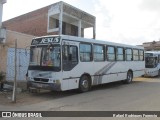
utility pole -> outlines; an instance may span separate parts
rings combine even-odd
[[[14,83],[13,89],[12,100],[13,103],[16,103],[16,99],[17,85],[17,79],[16,81],[17,77],[17,38],[15,41],[15,64],[14,62],[15,66],[15,70]]]

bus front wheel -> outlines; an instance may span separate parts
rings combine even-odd
[[[122,81],[126,84],[128,84],[132,82],[133,78],[133,76],[132,71],[128,71],[127,73],[127,77],[126,80]]]
[[[89,91],[91,84],[90,86],[90,81],[88,77],[89,76],[84,75],[80,78],[79,85],[79,92],[85,92]]]

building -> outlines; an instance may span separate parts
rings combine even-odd
[[[160,41],[155,41],[151,42],[147,42],[143,43],[143,47],[144,47],[146,51],[150,51],[153,50],[158,51],[159,50],[160,52]]]
[[[3,42],[0,42],[0,71],[2,71],[6,72],[6,79],[9,80],[14,80],[15,68],[14,62],[15,60],[15,41],[17,40],[18,45],[17,48],[17,80],[25,80],[25,77],[29,62],[29,48],[31,41],[33,37],[48,35],[55,34],[60,34],[84,37],[84,29],[88,28],[92,28],[93,30],[93,35],[92,39],[96,37],[96,33],[95,26],[96,18],[93,16],[75,7],[63,2],[59,2],[45,7],[25,14],[11,19],[3,22],[2,24],[4,33],[3,31]],[[1,1],[6,1],[4,0],[0,0]]]
[[[34,11],[3,22],[3,26],[4,26],[9,30],[15,31],[27,34],[36,36],[40,36],[54,34],[60,34],[76,36],[83,37],[84,35],[84,29],[87,28],[93,28],[93,38],[95,38],[95,24],[96,18],[93,16],[83,11],[68,4],[61,1],[61,2],[56,3],[40,9]]]
[[[15,68],[15,41],[17,40],[17,59],[17,72],[18,72],[17,76],[17,80],[24,80],[26,72],[28,67],[29,59],[29,50],[28,46],[31,42],[32,38],[36,36],[29,35],[22,33],[17,32],[8,30],[6,30],[6,39],[5,43],[1,44],[0,45],[0,71],[2,71],[6,72],[6,78],[8,80],[14,80]]]

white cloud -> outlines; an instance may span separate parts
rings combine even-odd
[[[160,13],[160,0],[153,0],[155,1],[151,0],[142,0],[142,4],[140,5],[141,9],[146,9],[144,10],[152,11]]]
[[[145,4],[141,0],[99,0],[98,8],[101,9],[101,16],[97,17],[97,21],[99,21],[99,23],[97,25],[97,37],[105,38],[108,40],[116,42],[116,41],[125,43],[134,44],[141,44],[144,42],[151,41],[160,38],[159,30],[160,26],[159,18],[155,12],[148,10],[147,11],[143,10],[140,8],[141,4]],[[106,21],[106,23],[103,20],[107,15],[109,20],[110,19],[112,21]],[[103,32],[103,33],[100,31],[106,31],[106,33]],[[109,25],[106,26],[106,24],[109,24]],[[105,5],[105,10],[104,8]]]

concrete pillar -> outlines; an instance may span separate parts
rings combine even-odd
[[[96,39],[96,21],[93,27],[93,39]]]
[[[2,26],[2,17],[3,9],[3,5],[4,4],[0,3],[0,29]]]
[[[61,2],[60,7],[58,8],[60,8],[59,21],[59,35],[62,35],[62,31],[63,27],[62,29],[63,19],[63,2]]]
[[[78,37],[81,37],[81,20],[79,20],[78,23]]]

